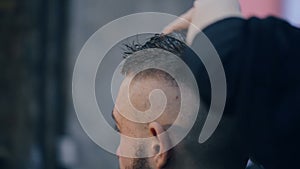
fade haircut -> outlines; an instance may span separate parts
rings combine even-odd
[[[178,34],[168,35],[156,34],[143,44],[141,44],[134,42],[130,44],[125,44],[126,49],[123,55],[125,60],[122,66],[122,74],[126,76],[138,71],[144,70],[135,75],[134,79],[142,79],[150,77],[159,80],[164,80],[172,85],[177,86],[175,79],[168,73],[162,70],[158,69],[151,68],[149,69],[145,69],[147,66],[152,65],[167,67],[174,73],[178,74],[182,73],[182,66],[178,66],[178,59],[174,58],[175,59],[164,59],[171,55],[175,55],[180,58],[184,58],[184,51],[188,48],[186,44],[180,40],[179,40],[172,36],[178,36]]]

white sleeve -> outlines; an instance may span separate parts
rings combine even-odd
[[[193,15],[192,22],[187,35],[187,39],[186,39],[189,44],[191,44],[195,36],[201,31],[208,26],[216,22],[224,19],[230,17],[242,17],[239,1],[237,0],[196,0],[194,4],[195,12]]]

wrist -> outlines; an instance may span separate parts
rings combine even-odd
[[[230,17],[240,17],[242,18],[240,7],[238,0],[196,0],[194,4],[195,12],[193,15],[192,22],[191,26],[189,28],[187,38],[187,43],[191,44],[195,36],[201,31],[208,26],[216,22],[224,19]]]

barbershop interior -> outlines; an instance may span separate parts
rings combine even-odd
[[[88,39],[98,30],[113,21],[131,14],[145,12],[155,12],[166,13],[179,16],[192,7],[195,0],[83,0],[0,0],[0,7],[1,24],[0,31],[0,133],[0,169],[117,169],[119,165],[118,157],[102,148],[93,141],[85,131],[76,113],[72,96],[72,79],[77,58]],[[269,16],[274,16],[285,20],[295,27],[300,27],[300,0],[240,0],[240,6],[242,14],[245,18],[255,17],[260,18],[265,18]],[[249,160],[245,169],[264,169],[264,167]],[[113,106],[109,101],[107,110],[109,114],[106,118],[111,125],[113,120],[110,114]],[[117,53],[123,50],[118,48]],[[101,77],[95,79],[101,81]]]

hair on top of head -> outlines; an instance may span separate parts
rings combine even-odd
[[[185,73],[183,66],[178,59],[179,58],[183,59],[185,50],[189,48],[185,43],[180,40],[179,34],[164,35],[162,34],[156,34],[150,38],[145,43],[141,44],[136,42],[132,42],[132,44],[125,44],[126,50],[123,56],[125,60],[123,61],[121,73],[124,75],[128,75],[135,72],[141,72],[133,79],[143,79],[149,77],[154,78],[162,79],[166,80],[174,85],[175,79],[169,74],[171,72],[177,75],[183,75],[180,77],[185,77]],[[166,72],[160,69],[154,68],[149,68],[153,66],[158,67],[163,67],[168,69],[169,73]],[[174,58],[172,55],[178,56]]]
[[[164,66],[162,67],[167,67],[173,70],[172,73],[181,71],[177,62],[176,58],[169,59],[170,54],[172,54],[182,59],[183,59],[185,50],[190,48],[183,42],[184,37],[177,33],[173,33],[167,35],[161,34],[157,34],[151,35],[151,37],[143,43],[139,43],[138,40],[131,43],[123,44],[126,48],[124,54],[123,52],[123,57],[125,60],[122,66],[122,74],[129,74],[138,70],[142,70],[149,66],[154,65],[157,67]],[[152,68],[152,74],[154,72]]]
[[[138,43],[133,41],[131,44],[124,44],[125,48],[126,48],[124,54],[123,52],[123,56],[125,59],[130,55],[136,52],[147,49],[156,48],[165,50],[170,52],[180,57],[184,50],[187,46],[183,41],[184,38],[181,35],[177,33],[174,33],[166,35],[162,34],[156,34],[143,44]]]
[[[151,35],[151,37],[142,44],[137,41],[132,41],[131,43],[123,44],[126,48],[123,54],[124,62],[122,66],[122,74],[129,74],[136,71],[145,69],[147,67],[155,65],[155,67],[161,67],[159,66],[167,67],[171,69],[176,69],[176,67],[178,71],[178,62],[175,58],[171,59],[167,56],[173,55],[172,54],[182,59],[183,59],[184,51],[189,48],[185,43],[177,39],[184,39],[180,34],[176,33],[166,35],[162,34],[157,34]],[[152,74],[155,71],[152,69]],[[156,73],[159,71],[157,69]],[[175,70],[172,71],[175,72]]]

